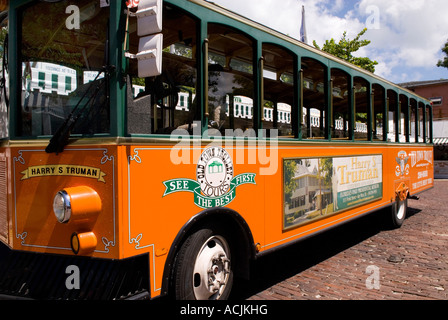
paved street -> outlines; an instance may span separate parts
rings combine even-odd
[[[381,223],[384,212],[379,212],[353,222],[260,259],[253,265],[255,276],[251,281],[238,285],[234,298],[253,300],[379,300],[448,300],[448,180],[436,180],[435,188],[420,195],[420,200],[409,200],[408,218],[400,230],[386,230]]]

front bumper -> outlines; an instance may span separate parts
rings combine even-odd
[[[84,257],[58,255],[16,251],[11,250],[0,242],[0,299],[27,299],[50,300],[110,300],[133,299],[149,299],[149,255],[143,255],[121,260],[113,260]]]

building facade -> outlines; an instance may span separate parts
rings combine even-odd
[[[415,93],[432,101],[433,105],[433,130],[434,138],[435,176],[437,178],[448,178],[448,79],[440,79],[442,80],[423,81],[403,83],[399,85],[403,87],[415,92]]]

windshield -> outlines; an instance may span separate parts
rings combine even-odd
[[[73,134],[85,134],[106,133],[110,132],[109,111],[109,104],[107,97],[107,86],[103,83],[107,80],[102,72],[104,66],[108,64],[106,50],[109,13],[109,6],[107,2],[87,0],[73,1],[64,0],[55,3],[45,2],[35,2],[23,10],[21,16],[21,80],[22,92],[18,136],[38,136],[53,135],[64,123],[74,109],[88,104],[71,132]]]

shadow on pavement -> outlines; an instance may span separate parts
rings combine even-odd
[[[360,218],[315,236],[278,250],[261,257],[254,262],[251,267],[251,280],[242,280],[238,279],[235,283],[231,300],[245,300],[256,294],[265,290],[276,284],[285,280],[316,265],[337,254],[357,244],[362,242],[384,230],[390,230],[386,227],[385,216],[390,213],[388,209],[384,209]],[[408,208],[408,218],[420,212],[418,209]]]

